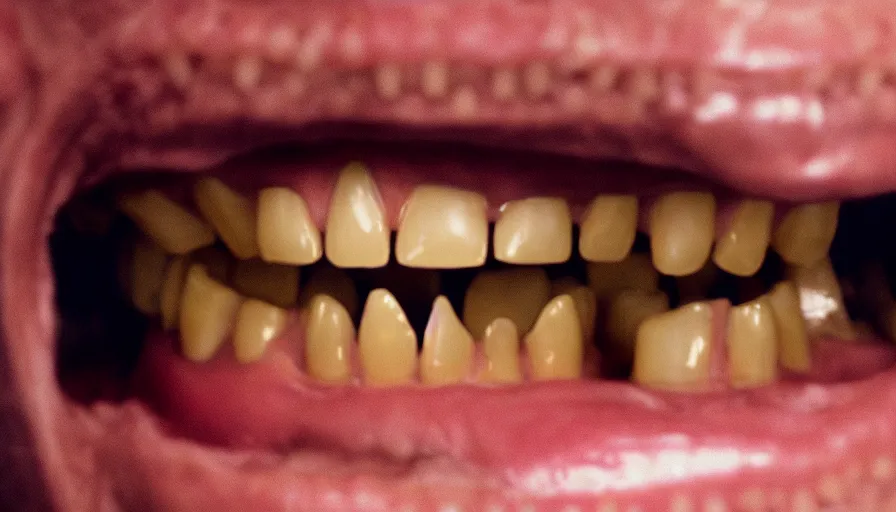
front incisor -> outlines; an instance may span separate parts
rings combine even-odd
[[[535,380],[575,379],[580,377],[583,368],[584,346],[579,317],[573,299],[567,295],[558,296],[546,305],[532,329],[524,338],[532,375]]]
[[[234,347],[236,359],[242,363],[249,363],[259,360],[264,354],[269,344],[281,334],[286,324],[287,312],[281,308],[257,299],[247,299],[241,305],[238,312],[236,326],[234,330]]]
[[[341,303],[327,295],[316,295],[310,300],[306,333],[305,356],[308,374],[320,381],[328,383],[347,383],[351,378],[351,355],[355,332],[349,313]]]
[[[364,382],[369,385],[380,386],[398,385],[411,382],[415,376],[417,364],[417,341],[416,336],[406,317],[404,312],[395,297],[385,289],[376,289],[369,294],[360,323],[358,335],[360,358],[364,376]]]
[[[771,237],[771,230],[774,214],[774,206],[770,201],[751,200],[744,200],[738,206],[725,233],[718,239],[712,260],[722,269],[732,274],[743,277],[750,276],[756,273],[763,263]]]
[[[636,337],[632,378],[637,383],[655,388],[677,390],[697,390],[704,389],[709,385],[710,371],[710,355],[712,339],[712,313],[710,304],[700,302],[690,304],[668,312],[652,316],[641,324]]]
[[[136,223],[144,233],[155,241],[169,253],[183,255],[205,246],[211,245],[215,239],[214,232],[207,224],[180,205],[158,191],[151,190],[122,197],[119,202],[120,209]]]
[[[259,194],[257,224],[258,248],[262,259],[267,262],[299,266],[314,263],[320,259],[323,251],[320,232],[311,217],[305,200],[294,190],[284,187],[271,187],[263,189]]]
[[[210,360],[230,333],[242,298],[237,292],[211,278],[202,265],[192,265],[188,271],[180,311],[180,330],[183,354],[186,358],[195,362],[202,362]]]
[[[811,368],[811,355],[808,338],[799,300],[799,295],[793,283],[788,281],[777,283],[767,296],[768,302],[771,306],[776,326],[779,350],[779,361],[782,367],[791,371],[799,373],[807,373]]]
[[[388,262],[390,253],[390,228],[386,220],[383,204],[378,190],[374,181],[365,167],[359,163],[348,164],[340,174],[332,195],[327,220],[325,247],[327,257],[334,266],[345,268],[372,268],[385,266]]]
[[[675,276],[689,275],[700,269],[708,259],[714,237],[716,204],[712,194],[697,192],[676,192],[661,196],[653,206],[650,216],[650,226],[651,248],[654,265],[660,273]]]
[[[517,383],[522,381],[522,374],[520,366],[520,342],[516,326],[511,320],[504,318],[496,319],[486,328],[482,343],[486,366],[480,376],[480,381],[495,383]]]
[[[536,267],[527,267],[478,272],[468,288],[465,295],[463,314],[464,323],[476,339],[481,339],[487,326],[496,318],[503,317],[513,321],[519,332],[526,332],[531,328],[543,308],[550,299],[551,284],[544,269]]]
[[[773,238],[773,244],[774,248],[784,261],[792,265],[809,266],[814,264],[826,257],[835,236],[838,223],[839,207],[839,202],[826,202],[796,206],[787,212],[775,231]]]
[[[586,210],[580,225],[579,252],[584,260],[594,262],[615,262],[622,261],[629,254],[634,242],[636,234],[638,217],[638,200],[636,196],[626,195],[602,195],[595,198]]]
[[[569,209],[565,200],[558,198],[529,198],[510,202],[501,207],[501,214],[495,226],[494,239],[494,257],[499,261],[516,264],[535,264],[539,265],[567,262],[571,254],[572,246],[572,223]]]
[[[736,388],[749,388],[771,384],[776,380],[778,364],[778,343],[775,322],[771,307],[765,299],[758,299],[730,309],[728,319],[727,342],[729,383]]]
[[[460,321],[447,298],[440,296],[435,300],[424,334],[420,366],[421,379],[424,384],[435,385],[442,385],[460,382],[470,374],[474,350],[474,342],[472,337]]]
[[[194,192],[195,200],[197,206],[204,216],[214,227],[233,255],[240,259],[249,259],[258,255],[258,248],[256,234],[256,213],[254,205],[247,199],[234,191],[217,178],[203,178],[197,182]]]

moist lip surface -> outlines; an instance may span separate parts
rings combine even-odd
[[[891,350],[860,344],[838,351],[819,341],[808,383],[785,382],[760,390],[692,395],[648,392],[623,384],[530,384],[498,389],[320,389],[265,361],[253,366],[187,363],[172,350],[175,341],[162,337],[149,345],[143,361],[149,372],[148,401],[178,421],[169,422],[138,401],[85,407],[64,397],[54,374],[53,279],[46,242],[54,211],[76,188],[123,169],[151,167],[201,170],[264,143],[326,139],[340,133],[392,140],[411,127],[424,139],[478,141],[485,146],[541,150],[683,168],[743,192],[781,200],[837,199],[885,193],[893,188],[892,83],[875,65],[891,52],[889,2],[844,6],[834,2],[789,2],[755,10],[704,3],[557,2],[531,4],[423,2],[314,3],[308,6],[230,2],[187,6],[169,2],[112,9],[90,2],[102,16],[84,16],[86,2],[42,8],[24,3],[0,8],[9,49],[0,62],[13,78],[0,93],[5,187],[2,251],[3,341],[11,363],[1,368],[34,440],[33,450],[10,460],[41,463],[56,508],[195,509],[198,503],[224,509],[442,509],[604,507],[686,510],[812,509],[829,505],[880,511],[892,498],[894,381]],[[508,71],[519,86],[509,95],[500,80]],[[425,448],[402,459],[408,438]],[[360,414],[376,428],[360,429]]]

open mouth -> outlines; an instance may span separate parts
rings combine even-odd
[[[3,242],[4,333],[14,380],[21,387],[48,485],[63,508],[290,510],[601,510],[745,511],[888,510],[896,505],[895,245],[880,231],[896,218],[889,125],[896,99],[890,68],[841,64],[860,60],[789,26],[790,7],[766,18],[754,52],[733,53],[719,66],[720,37],[693,38],[692,50],[608,54],[605,45],[644,38],[619,15],[565,3],[467,5],[393,2],[350,8],[320,3],[300,15],[293,7],[240,5],[143,13],[108,39],[108,69],[86,71],[92,85],[41,115],[18,147],[0,145],[19,165],[10,173]],[[698,33],[704,17],[677,13],[672,33]],[[666,34],[663,47],[686,41]]]

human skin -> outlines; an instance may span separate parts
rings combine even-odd
[[[521,133],[546,133],[544,145],[595,158],[621,157],[657,165],[678,166],[743,191],[788,201],[857,197],[892,191],[896,185],[896,144],[892,144],[896,99],[889,90],[870,98],[851,95],[855,72],[892,63],[896,5],[891,1],[846,3],[832,0],[797,0],[731,3],[709,1],[549,0],[542,1],[308,2],[213,0],[208,2],[80,0],[53,2],[3,0],[0,9],[0,210],[0,502],[5,510],[141,510],[189,508],[193,500],[238,508],[213,482],[228,486],[239,480],[205,466],[201,447],[191,447],[168,459],[135,452],[125,430],[141,432],[130,410],[102,407],[88,411],[66,400],[59,388],[54,371],[55,324],[47,237],[55,209],[83,183],[92,183],[113,169],[150,166],[201,170],[262,140],[286,140],[315,120],[342,118],[441,128],[442,137],[463,139],[497,125]],[[241,108],[199,103],[173,122],[151,90],[152,78],[166,73],[154,58],[181,44],[200,54],[280,51],[261,36],[284,24],[305,38],[319,27],[334,28],[318,57],[302,63],[325,76],[332,71],[376,68],[378,64],[401,61],[412,67],[438,60],[484,67],[546,63],[592,69],[600,63],[633,68],[675,67],[686,80],[708,71],[721,76],[716,108],[689,101],[658,117],[629,119],[614,104],[583,111],[559,103],[538,111],[522,99],[514,116],[485,98],[474,112],[388,103],[360,94],[348,103],[327,107],[310,100],[272,113],[257,105],[252,115],[276,128],[241,137],[229,136]],[[189,499],[179,500],[173,479],[138,480],[148,474],[164,474],[173,468],[200,482]],[[214,127],[195,147],[176,138],[186,121]],[[245,494],[239,497],[254,506],[289,507],[287,498]],[[333,80],[308,89],[308,98],[328,98]],[[571,77],[562,86],[574,103],[577,82]],[[513,146],[513,135],[495,134],[495,145]],[[175,451],[173,444],[161,444],[158,452]],[[875,421],[893,417],[874,410]],[[586,124],[593,130],[560,130]],[[896,379],[881,380],[896,389]]]

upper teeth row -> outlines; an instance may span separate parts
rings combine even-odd
[[[243,196],[216,178],[202,178],[194,189],[195,203],[204,220],[155,189],[122,197],[120,206],[143,230],[171,254],[185,254],[213,243],[217,234],[239,259],[259,257],[266,262],[300,266],[315,263],[325,254],[334,265],[346,268],[373,268],[385,266],[389,260],[391,226],[373,178],[361,164],[351,164],[341,172],[332,194],[323,238],[304,199],[292,188],[272,187],[261,190],[256,201]],[[654,264],[664,274],[678,276],[693,274],[701,269],[711,254],[718,267],[740,276],[752,275],[760,268],[770,243],[788,264],[805,266],[812,265],[826,256],[836,231],[839,203],[804,204],[788,211],[773,232],[774,205],[767,201],[744,199],[736,208],[725,231],[716,236],[716,201],[712,194],[701,192],[672,192],[659,197],[652,205],[647,222]],[[482,266],[487,259],[489,231],[487,202],[483,194],[445,186],[421,185],[414,189],[402,208],[395,243],[395,258],[402,265],[419,268],[467,268]],[[533,197],[502,204],[494,229],[493,250],[496,260],[514,264],[550,264],[566,262],[572,254],[573,222],[566,200],[555,197]],[[638,226],[638,197],[631,195],[598,195],[580,218],[579,253],[588,261],[621,261],[630,253]]]

